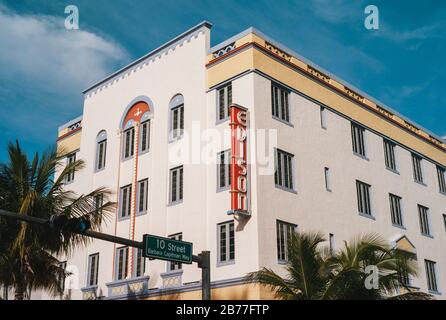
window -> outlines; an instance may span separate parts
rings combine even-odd
[[[290,121],[289,110],[289,91],[276,85],[277,84],[272,84],[271,88],[272,92],[272,116],[282,120],[288,122]]]
[[[182,268],[182,263],[178,262],[170,261],[172,262],[168,262],[168,271],[172,271],[181,270]],[[180,233],[173,235],[169,236],[169,238],[175,240],[182,241],[182,233]]]
[[[182,104],[172,109],[171,110],[171,139],[175,139],[179,138],[183,135],[184,127],[184,105]]]
[[[335,250],[335,243],[334,234],[330,233],[329,236],[329,249],[331,254],[333,254]]]
[[[115,280],[122,280],[127,278],[128,270],[128,266],[129,248],[127,247],[121,247],[116,249],[116,255],[115,262],[116,260],[115,269]]]
[[[146,212],[147,211],[148,201],[148,179],[145,179],[138,182],[138,183],[137,210],[138,214],[142,214]]]
[[[183,166],[179,166],[181,167],[174,168],[170,170],[170,203],[174,203],[183,200]]]
[[[63,292],[65,289],[65,278],[66,280],[65,273],[67,265],[67,261],[61,261],[58,266],[63,269],[64,273],[63,275],[59,277],[59,285]]]
[[[320,109],[320,114],[321,128],[326,129],[327,127],[327,112],[326,108],[321,106]]]
[[[402,228],[403,224],[402,218],[401,203],[401,197],[391,194],[389,194],[390,207],[391,215],[391,220],[393,225],[401,226]]]
[[[87,276],[88,281],[87,286],[96,286],[98,283],[98,277],[99,257],[99,253],[94,253],[96,254],[89,255],[88,262],[88,278]]]
[[[103,202],[104,198],[103,194],[101,193],[102,194],[97,194],[94,198],[94,204],[95,212],[98,214],[102,214],[102,208],[104,204]]]
[[[446,169],[439,166],[437,166],[437,172],[439,184],[439,191],[442,193],[446,193]]]
[[[225,263],[234,262],[235,258],[235,238],[234,221],[223,223],[218,225],[218,263]]]
[[[65,179],[66,179],[66,183],[69,183],[73,181],[74,180],[75,170],[74,168],[68,172]],[[70,165],[72,165],[76,160],[76,153],[72,153],[72,154],[67,155],[67,166]]]
[[[422,159],[422,158],[417,155],[413,154],[412,153],[413,172],[414,179],[416,182],[423,183],[422,164],[421,165]]]
[[[386,168],[396,171],[397,170],[396,166],[395,155],[395,144],[388,140],[385,139],[383,140],[384,148],[385,164]]]
[[[120,211],[119,209],[120,214],[120,218],[124,218],[130,215],[131,205],[131,199],[132,187],[133,186],[129,185],[121,188],[120,197]]]
[[[372,214],[371,208],[370,193],[370,188],[371,186],[367,184],[357,180],[356,183],[357,195],[358,209],[359,213],[364,215],[371,216]]]
[[[276,186],[279,186],[283,188],[293,190],[294,186],[293,185],[293,163],[292,163],[294,155],[286,152],[276,148],[276,153],[275,166],[276,164],[275,173],[275,182]]]
[[[217,164],[218,184],[218,189],[224,189],[228,187],[230,187],[231,183],[231,164],[230,166],[231,158],[231,152],[230,150],[226,150],[219,153],[218,154]]]
[[[218,104],[217,102],[218,110],[218,120],[224,120],[229,118],[230,112],[229,107],[232,103],[232,85],[231,83],[219,89],[218,90]]]
[[[143,153],[149,151],[150,143],[150,121],[144,121],[140,126],[140,152]]]
[[[443,219],[445,230],[446,232],[446,214],[443,214]]]
[[[105,131],[101,131],[98,135],[97,137],[96,160],[96,171],[99,171],[105,168],[106,160],[106,155],[107,139],[107,135]]]
[[[135,249],[136,260],[134,273],[135,277],[141,277],[144,275],[145,271],[145,257],[141,254],[143,253],[142,249],[139,249],[135,248],[134,251]]]
[[[427,286],[429,291],[438,292],[437,282],[436,273],[436,262],[428,260],[425,260],[426,277],[427,281]]]
[[[325,185],[327,191],[331,191],[331,187],[330,174],[330,169],[327,167],[324,168]]]
[[[123,158],[124,160],[133,157],[134,153],[134,145],[135,135],[135,131],[134,127],[132,127],[124,131],[123,139]]]
[[[276,224],[277,247],[277,253],[278,261],[281,262],[287,261],[288,257],[288,243],[291,238],[292,233],[295,231],[296,225],[280,221],[277,221]]]
[[[429,210],[428,208],[421,205],[418,205],[419,220],[421,233],[424,235],[432,236],[431,235],[430,231],[429,214]]]
[[[356,154],[365,157],[366,155],[365,149],[364,134],[365,129],[361,127],[353,123],[352,122],[351,127],[352,140],[353,152]]]

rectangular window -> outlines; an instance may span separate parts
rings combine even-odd
[[[425,260],[426,277],[427,281],[427,286],[429,291],[438,292],[437,280],[436,273],[436,262],[428,260]]]
[[[331,254],[333,254],[335,251],[335,241],[334,234],[330,233],[329,236],[329,249]]]
[[[179,166],[181,167],[174,168],[170,170],[170,203],[174,203],[183,200],[183,166]]]
[[[276,148],[275,157],[275,182],[276,186],[279,186],[287,189],[294,190],[293,177],[293,161],[294,155],[286,152]]]
[[[174,139],[179,138],[183,135],[184,127],[184,106],[183,104],[171,109],[171,138]]]
[[[326,108],[321,106],[320,109],[320,114],[321,128],[326,129],[327,127],[327,112]]]
[[[141,153],[147,152],[149,150],[150,144],[150,121],[146,121],[140,125],[140,149]]]
[[[64,273],[59,279],[59,285],[63,292],[65,289],[65,280],[66,278]],[[59,267],[63,269],[65,273],[67,265],[67,261],[63,261],[59,263]]]
[[[173,262],[168,262],[168,271],[172,271],[181,270],[182,268],[182,263],[178,262],[171,261]],[[173,235],[169,236],[169,238],[175,240],[182,241],[182,233],[180,233]]]
[[[73,181],[74,180],[75,170],[73,169],[67,173],[65,180],[66,178],[66,183],[69,183]],[[76,153],[72,153],[72,154],[67,155],[67,165],[72,165],[76,160]]]
[[[423,235],[426,235],[431,236],[430,229],[429,214],[429,210],[428,208],[421,205],[418,205],[419,220],[420,226],[420,230]]]
[[[130,215],[131,205],[131,201],[132,187],[133,186],[129,185],[121,188],[120,197],[120,208],[119,213],[120,211],[120,217],[122,218],[126,217]]]
[[[392,170],[395,171],[397,170],[396,166],[395,155],[395,144],[388,140],[384,139],[383,142],[384,147],[385,165],[387,168]]]
[[[364,157],[366,156],[366,154],[364,136],[365,129],[356,124],[352,123],[351,126],[352,144],[354,153]]]
[[[218,120],[224,120],[229,118],[230,112],[229,107],[232,103],[232,83],[231,83],[219,89],[218,90],[218,104],[217,102],[218,110]]]
[[[422,183],[423,183],[422,164],[422,159],[420,156],[413,154],[412,155],[413,173],[414,180],[417,182]]]
[[[231,152],[230,150],[226,150],[219,153],[218,154],[217,163],[218,185],[218,189],[224,189],[230,187],[231,183],[231,164],[230,166],[231,158]]]
[[[101,169],[105,168],[106,158],[106,152],[107,140],[103,140],[97,143],[97,157],[96,162],[97,166],[96,169],[99,170],[103,170]]]
[[[99,257],[99,253],[94,253],[96,254],[89,255],[88,262],[88,278],[87,276],[88,281],[87,286],[96,286],[98,283],[98,277]]]
[[[218,263],[224,263],[233,262],[235,259],[235,238],[234,221],[223,223],[218,225]]]
[[[271,88],[272,110],[272,115],[277,118],[290,123],[289,106],[289,91],[277,85],[272,83]]]
[[[443,219],[445,230],[446,232],[446,214],[443,214]]]
[[[123,158],[126,159],[133,157],[134,153],[134,152],[135,130],[133,126],[132,128],[125,130],[123,136]]]
[[[295,231],[296,225],[277,220],[276,225],[277,247],[277,253],[278,261],[281,262],[287,261],[288,257],[288,243],[291,238],[292,233]]]
[[[142,249],[140,249],[134,248],[136,257],[136,260],[134,269],[134,273],[135,277],[141,277],[144,275],[145,271],[145,257],[141,254],[143,253]]]
[[[145,179],[138,182],[138,186],[137,205],[137,210],[138,214],[141,214],[146,212],[147,211],[148,201],[148,179]]]
[[[121,247],[116,249],[116,255],[115,262],[116,260],[115,269],[115,280],[122,280],[127,278],[128,270],[128,269],[129,247]]]
[[[330,169],[327,167],[324,168],[325,185],[327,191],[331,191],[331,186],[330,173]]]
[[[371,216],[372,216],[371,206],[370,195],[370,190],[371,186],[367,184],[357,180],[356,183],[357,196],[358,208],[359,213],[364,215]]]
[[[442,193],[446,193],[446,169],[439,166],[437,166],[437,173],[439,184],[439,191]]]
[[[391,194],[389,194],[389,198],[391,215],[391,220],[393,225],[401,226],[402,228],[403,224],[402,218],[401,201],[401,197]]]
[[[95,212],[98,214],[102,214],[102,208],[104,204],[104,198],[103,194],[97,194],[94,199],[94,204]]]

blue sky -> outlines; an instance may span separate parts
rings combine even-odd
[[[28,152],[41,151],[55,142],[58,126],[82,114],[83,102],[81,91],[106,75],[125,65],[205,19],[212,23],[212,46],[249,27],[253,26],[292,49],[439,135],[446,135],[446,65],[444,61],[446,49],[446,2],[438,0],[410,1],[313,0],[299,1],[276,0],[238,1],[229,0],[221,1],[174,1],[112,0],[78,1],[36,0],[0,1],[0,161],[6,160],[5,148],[8,141],[18,139]],[[64,8],[70,4],[78,5],[80,13],[80,30],[70,32],[64,28]],[[380,30],[364,29],[364,9],[369,3],[379,7]]]

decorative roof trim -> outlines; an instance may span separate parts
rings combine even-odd
[[[71,120],[60,126],[59,126],[58,130],[60,131],[82,120],[83,116],[81,115],[76,118]]]
[[[423,131],[434,138],[440,141],[446,141],[444,137],[441,137],[410,119],[406,117],[377,99],[374,98],[346,81],[341,79],[310,60],[306,58],[279,42],[278,42],[252,26],[236,35],[209,49],[209,54],[213,53],[244,37],[245,36],[252,33],[260,37],[270,44],[302,61],[313,69],[319,71],[353,91],[354,91],[364,98],[364,97],[374,103],[382,109],[391,113],[397,116]],[[226,57],[236,52],[238,50],[233,50],[216,59],[223,57]],[[207,64],[209,65],[213,64],[217,60],[213,59]],[[440,148],[444,150],[444,146]]]
[[[92,91],[96,92],[104,87],[106,87],[110,84],[112,84],[115,80],[121,76],[125,77],[126,72],[129,74],[139,68],[142,68],[142,64],[148,64],[149,60],[154,60],[158,57],[161,57],[164,53],[169,51],[170,49],[174,49],[177,45],[182,43],[186,40],[190,39],[198,34],[203,31],[203,28],[212,29],[212,24],[207,21],[204,21],[199,24],[193,27],[169,41],[140,58],[134,61],[91,86],[83,91],[84,96],[91,96]]]

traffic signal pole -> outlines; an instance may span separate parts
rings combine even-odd
[[[197,263],[198,267],[202,269],[202,300],[211,300],[210,275],[210,251],[202,251],[200,254],[192,256],[192,261]],[[72,231],[75,233],[87,236],[93,238],[124,245],[140,249],[144,249],[144,243],[142,242],[134,241],[124,238],[89,230],[81,232]],[[50,220],[30,216],[11,212],[0,209],[0,217],[10,218],[21,221],[38,224],[50,227]]]

